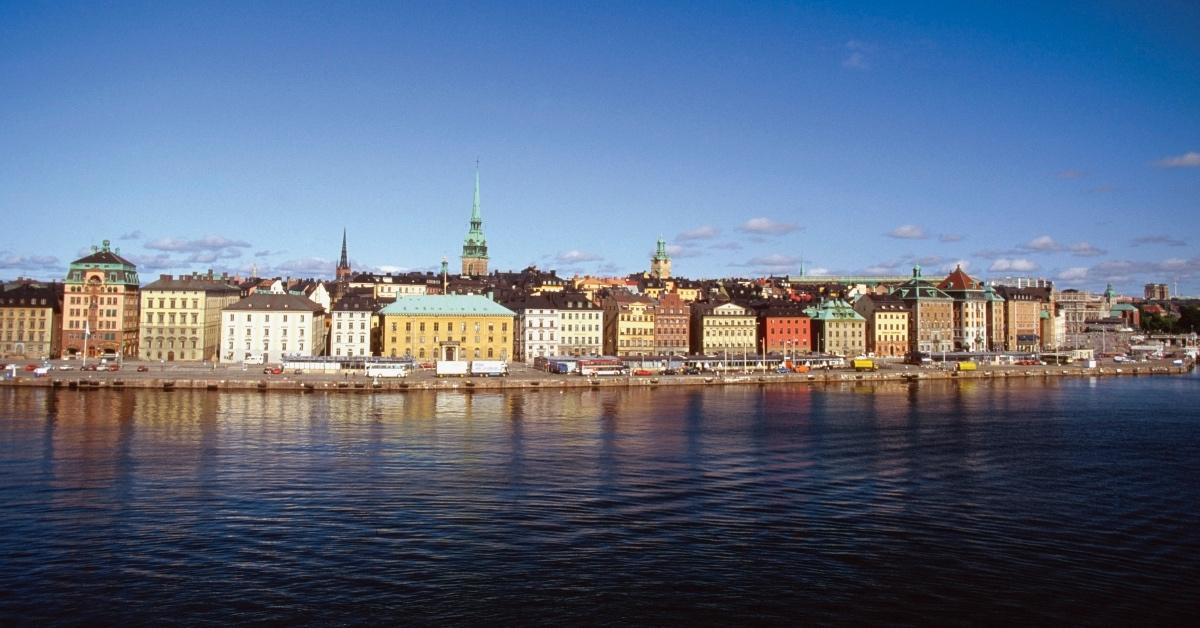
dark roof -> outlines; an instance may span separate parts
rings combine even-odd
[[[368,295],[351,293],[341,297],[331,306],[331,310],[336,311],[376,311],[381,307],[378,301]]]
[[[546,297],[559,309],[588,310],[601,310],[602,308],[597,304],[591,301],[583,293],[563,291],[565,292],[547,293]]]
[[[257,292],[252,295],[225,308],[227,310],[249,311],[280,310],[319,312],[323,312],[323,308],[306,297],[288,294],[274,294]]]
[[[771,305],[760,305],[755,308],[761,318],[798,317],[808,317],[804,307],[796,305],[769,304]]]
[[[134,267],[133,263],[108,249],[102,249],[76,260],[72,264],[82,265],[99,264],[119,264]]]
[[[172,278],[168,276],[147,284],[141,290],[182,291],[240,292],[239,287],[230,284],[226,281],[204,277],[183,276],[178,278]]]
[[[0,290],[0,306],[7,307],[50,307],[57,311],[59,307],[62,288],[61,284],[47,283],[26,283],[4,290]],[[33,300],[40,301],[44,299],[44,303],[38,303]]]

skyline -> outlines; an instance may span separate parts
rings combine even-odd
[[[408,7],[363,3],[339,10],[317,4],[40,6],[0,3],[0,92],[0,146],[0,212],[19,221],[0,236],[0,276],[61,279],[69,262],[108,238],[146,275],[204,270],[332,277],[345,227],[355,270],[436,270],[443,256],[456,262],[469,221],[475,160],[480,159],[481,209],[493,269],[516,270],[532,264],[561,273],[624,274],[647,269],[658,236],[667,239],[677,275],[693,278],[797,273],[802,259],[810,274],[906,274],[914,263],[943,274],[960,262],[973,277],[1045,276],[1062,288],[1102,289],[1107,282],[1133,295],[1147,282],[1166,283],[1186,294],[1199,294],[1200,122],[1193,113],[1200,90],[1200,9],[1179,2],[1145,10],[1104,4],[1086,8],[999,5],[841,8],[831,5],[598,7],[519,5]]]

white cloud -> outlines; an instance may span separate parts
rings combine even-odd
[[[1061,250],[1062,246],[1055,241],[1050,235],[1042,235],[1031,240],[1021,247],[1026,250],[1040,252],[1051,252]]]
[[[801,228],[793,223],[779,223],[765,217],[756,217],[746,221],[740,228],[744,232],[755,234],[772,235],[782,235],[796,231]]]
[[[927,237],[922,227],[915,225],[907,224],[896,227],[887,233],[889,237],[901,239],[924,239]]]
[[[1039,268],[1038,264],[1030,260],[1021,258],[1001,258],[995,260],[988,269],[991,272],[1029,272],[1037,270]]]
[[[963,240],[964,236],[960,234],[948,234],[944,233],[939,235],[938,238],[939,242],[948,243],[957,242]]]
[[[124,240],[140,240],[143,236],[142,232],[139,229],[119,235],[117,239]]]
[[[1175,156],[1169,156],[1162,159],[1157,162],[1158,166],[1166,168],[1195,167],[1200,167],[1200,152],[1187,152],[1183,154]]]
[[[1092,257],[1104,255],[1107,251],[1096,247],[1085,241],[1070,245],[1069,249],[1072,254],[1078,257]]]
[[[558,253],[554,258],[555,262],[566,264],[573,264],[586,262],[599,261],[604,260],[603,256],[574,249]]]
[[[37,270],[41,271],[49,269],[60,270],[58,257],[45,255],[20,255],[5,251],[0,251],[0,268],[19,270]]]
[[[1168,235],[1150,235],[1136,238],[1131,241],[1131,246],[1138,246],[1152,244],[1160,244],[1168,246],[1177,247],[1186,246],[1186,242],[1180,239],[1175,238]]]
[[[1089,271],[1088,267],[1073,267],[1062,270],[1058,275],[1058,279],[1066,281],[1079,281],[1087,278]]]
[[[240,240],[233,240],[220,236],[209,235],[198,239],[190,240],[166,237],[146,243],[145,248],[156,250],[174,252],[192,252],[218,250],[230,248],[247,248],[252,246],[248,243]]]
[[[676,240],[681,242],[688,241],[712,239],[719,235],[720,231],[716,228],[708,225],[704,225],[699,227],[682,232],[676,236]]]
[[[687,248],[678,244],[667,244],[665,248],[669,256],[673,258],[687,258],[698,257],[702,255],[701,251],[691,248]]]

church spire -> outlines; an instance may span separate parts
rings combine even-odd
[[[486,238],[483,232],[480,205],[480,191],[478,161],[476,167],[473,203],[469,230],[464,240],[462,256],[462,274],[466,276],[482,276],[487,274],[488,252]]]
[[[336,281],[343,282],[348,281],[351,274],[351,270],[348,258],[347,249],[346,230],[344,227],[343,232],[343,237],[339,262],[335,272]]]

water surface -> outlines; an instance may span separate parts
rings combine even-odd
[[[0,623],[271,623],[770,624],[878,622],[913,624],[1181,622],[1193,614],[1200,575],[1200,379],[1190,376],[907,384],[813,388],[805,386],[507,393],[308,394],[0,389]]]

